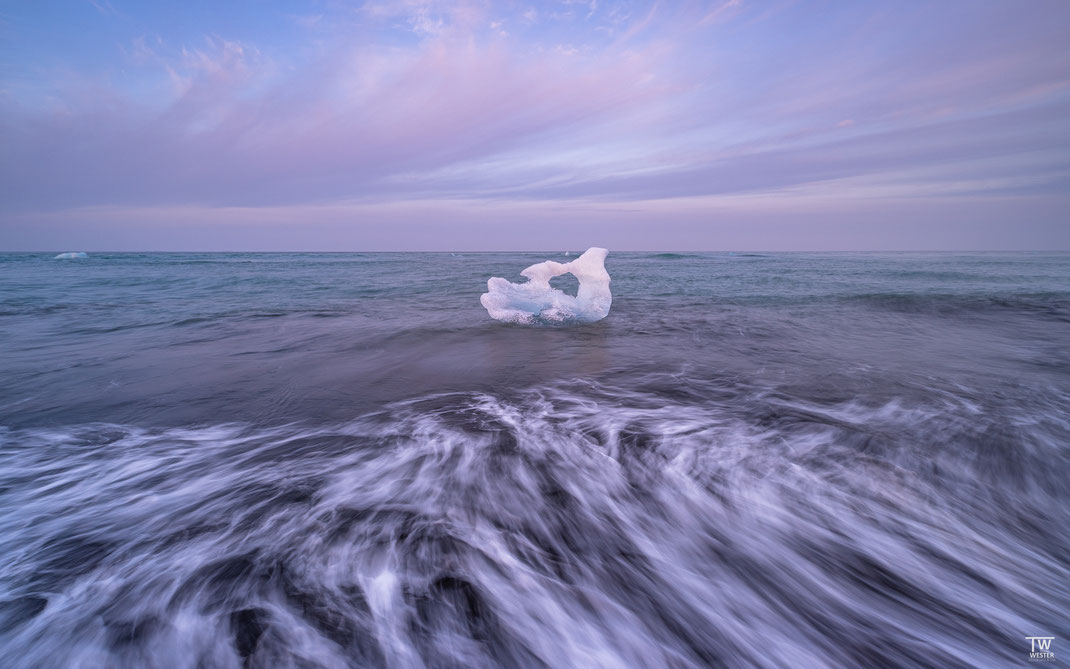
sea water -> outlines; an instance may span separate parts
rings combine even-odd
[[[43,254],[0,255],[0,653],[5,667],[670,667],[1017,666],[1028,661],[1029,636],[1053,636],[1057,658],[1070,640],[1070,258],[1064,254],[608,254],[613,310],[596,324],[532,327],[493,321],[479,302],[490,276],[516,280],[519,269],[544,260],[569,261],[559,254],[94,254],[74,264]],[[550,284],[575,294],[575,280],[565,274]]]

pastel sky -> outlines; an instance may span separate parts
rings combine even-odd
[[[599,245],[615,249],[719,250],[1070,249],[1070,3],[1065,0],[815,1],[620,2],[338,1],[287,3],[268,0],[141,2],[122,0],[22,0],[0,2],[0,250],[557,250]]]

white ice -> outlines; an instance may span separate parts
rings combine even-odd
[[[566,321],[594,322],[605,318],[610,310],[612,299],[609,284],[611,279],[603,264],[608,252],[605,248],[592,247],[573,261],[566,263],[546,261],[530,266],[520,273],[529,280],[523,283],[512,283],[503,278],[493,277],[488,280],[488,292],[481,296],[481,302],[493,319],[519,323],[531,323],[537,320],[557,322]],[[576,297],[550,286],[551,278],[567,273],[573,274],[580,282]]]
[[[64,252],[56,255],[54,259],[79,259],[88,257],[85,252]]]

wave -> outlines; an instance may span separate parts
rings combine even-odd
[[[670,260],[679,259],[704,259],[709,257],[709,254],[697,253],[663,252],[646,255],[647,258]],[[727,256],[742,258],[761,258],[772,257],[767,254],[728,252]]]
[[[647,258],[668,260],[681,259],[695,259],[704,257],[700,254],[688,253],[661,252],[661,253],[648,254]]]
[[[975,667],[1022,661],[1022,638],[1042,631],[1066,638],[1068,541],[1067,396],[1033,396],[1030,411],[994,410],[980,394],[965,390],[865,403],[803,401],[787,392],[657,374],[625,387],[578,381],[505,393],[442,393],[402,402],[351,421],[327,425],[290,424],[267,428],[236,424],[164,429],[104,424],[0,431],[0,642],[9,666],[581,666],[922,665],[936,648],[953,648],[956,660]]]
[[[1070,295],[1061,292],[999,295],[981,295],[904,293],[874,293],[849,295],[840,297],[842,301],[861,304],[868,307],[905,313],[950,314],[981,312],[1019,311],[1042,316],[1049,316],[1062,321],[1070,321]]]

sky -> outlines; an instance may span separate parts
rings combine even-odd
[[[0,5],[0,250],[563,250],[597,245],[616,250],[1070,250],[1070,3],[1064,0],[814,1],[621,2],[568,0],[542,3],[419,0],[351,2],[52,0],[1,0]]]

